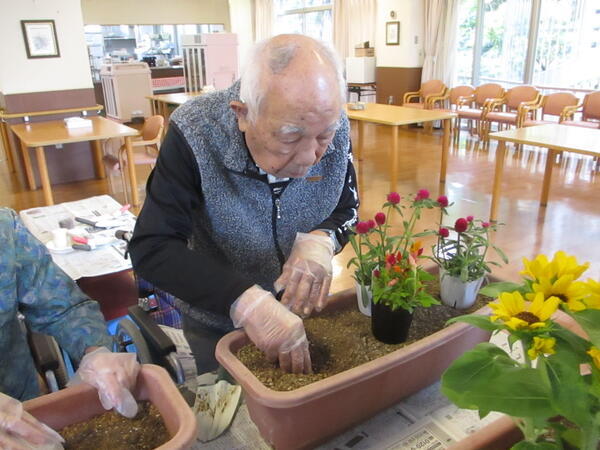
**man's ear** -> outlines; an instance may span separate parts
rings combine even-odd
[[[248,108],[245,103],[238,101],[231,101],[230,104],[231,109],[233,110],[236,116],[238,123],[238,127],[241,132],[245,132],[248,127]]]

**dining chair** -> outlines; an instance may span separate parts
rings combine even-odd
[[[565,115],[569,110],[570,107],[577,106],[579,102],[578,98],[571,93],[565,92],[558,92],[542,96],[541,100],[538,104],[532,105],[523,105],[521,109],[518,121],[520,127],[528,127],[538,125],[561,123],[565,119]],[[540,117],[537,118],[538,111],[540,111]]]
[[[488,99],[483,109],[482,120],[482,128],[484,145],[489,145],[489,138],[488,138],[492,123],[496,123],[499,131],[512,126],[519,127],[520,111],[524,108],[539,104],[542,96],[536,87],[525,85],[522,86],[516,86],[510,89],[500,98],[496,98]]]
[[[439,109],[448,112],[457,112],[458,106],[461,99],[472,96],[475,90],[472,86],[466,85],[454,87],[448,90],[445,95],[431,98],[432,109]],[[458,116],[453,119],[453,125],[451,128],[453,134],[453,138],[456,144],[458,143],[458,138],[460,126],[460,119]]]
[[[565,116],[562,122],[563,125],[574,126],[596,129],[600,129],[600,90],[586,94],[581,105],[570,107],[565,111]],[[573,117],[577,112],[581,112],[581,119],[577,120]]]
[[[146,119],[139,135],[132,138],[133,156],[133,165],[149,165],[154,168],[158,155],[164,127],[164,118],[160,115],[155,115]],[[117,158],[113,155],[105,155],[104,160],[107,167],[114,172],[119,171],[125,196],[125,202],[129,202],[127,189],[128,179],[126,175],[126,168],[129,163],[127,156],[126,147],[123,143],[117,153]]]
[[[472,121],[476,121],[476,132],[481,139],[482,134],[481,123],[485,104],[489,99],[500,98],[504,95],[504,89],[500,84],[494,83],[486,83],[475,88],[473,94],[458,98],[458,106],[456,111],[458,115],[457,120],[459,127],[457,130],[456,140],[460,131],[460,124],[463,118],[469,120],[469,130],[472,135],[473,133]]]

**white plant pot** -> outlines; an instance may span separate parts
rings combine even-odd
[[[372,291],[370,286],[364,286],[355,281],[355,287],[358,306],[361,313],[369,317],[371,316]]]
[[[457,309],[466,309],[472,306],[475,302],[479,290],[483,281],[484,277],[468,282],[461,281],[460,278],[454,277],[446,274],[445,270],[440,270],[440,296],[443,303]]]

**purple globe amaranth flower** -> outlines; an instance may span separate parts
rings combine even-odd
[[[378,225],[382,225],[385,224],[386,218],[385,214],[382,212],[378,212],[375,216],[375,221]]]
[[[469,222],[464,218],[460,218],[456,220],[455,225],[454,227],[457,232],[461,233],[467,230]]]
[[[387,198],[388,202],[392,203],[393,204],[398,204],[401,200],[401,196],[396,192],[392,192],[388,194]]]
[[[370,229],[369,224],[366,222],[359,222],[356,226],[356,230],[358,234],[367,234]]]
[[[447,197],[448,196],[443,195],[441,196],[439,196],[437,200],[438,204],[442,207],[446,207],[449,205],[449,201]]]
[[[428,199],[430,195],[429,191],[425,189],[422,189],[418,191],[415,197],[415,201],[424,200],[424,199]]]

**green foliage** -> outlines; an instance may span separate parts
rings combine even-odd
[[[478,410],[482,417],[494,410],[519,418],[518,423],[526,438],[512,449],[563,449],[565,444],[586,450],[596,450],[600,437],[600,309],[596,309],[598,293],[589,285],[579,282],[581,302],[587,309],[575,312],[570,311],[566,300],[559,305],[588,335],[581,336],[550,318],[544,321],[542,326],[532,325],[540,322],[541,309],[550,307],[557,308],[557,300],[550,300],[552,293],[547,293],[543,304],[538,309],[529,304],[519,305],[513,296],[501,296],[499,302],[493,305],[495,319],[474,315],[467,315],[451,319],[448,323],[464,322],[488,331],[509,333],[508,340],[510,347],[521,345],[525,361],[517,361],[502,349],[490,343],[481,343],[455,360],[442,376],[442,392],[459,407]],[[503,292],[529,294],[540,284],[538,277],[547,277],[551,286],[565,273],[575,273],[578,264],[565,258],[560,259],[555,254],[555,261],[545,263],[538,257],[535,265],[531,264],[526,272],[531,279],[524,280],[522,286],[511,283],[496,283],[484,289],[486,295],[496,296]],[[514,323],[513,318],[533,316],[531,322]],[[570,427],[555,418],[560,416]]]
[[[453,227],[441,227],[442,217],[441,218],[437,244],[432,247],[432,255],[431,259],[451,277],[459,278],[464,282],[474,281],[491,272],[490,265],[498,265],[498,263],[486,259],[490,246],[504,263],[509,263],[503,251],[490,242],[490,233],[496,231],[499,224],[485,222],[480,220],[474,220],[471,216],[467,219],[458,219]],[[443,237],[442,228],[447,233],[454,232],[454,237]],[[460,221],[466,225],[466,229],[456,227]]]
[[[487,284],[486,286],[479,290],[479,294],[494,298],[498,297],[502,292],[508,292],[521,291],[522,285],[516,283],[510,282],[497,282]]]
[[[356,255],[348,262],[348,267],[352,266],[356,267],[354,277],[360,284],[372,286],[373,302],[387,304],[393,311],[401,307],[411,312],[418,306],[428,307],[439,302],[425,291],[423,282],[434,278],[418,264],[423,251],[420,241],[415,239],[433,234],[429,231],[416,233],[414,229],[423,209],[432,209],[440,207],[437,201],[430,199],[428,191],[422,190],[411,199],[400,200],[398,193],[391,193],[388,197],[388,201],[383,204],[382,212],[378,213],[372,220],[358,223],[349,239]],[[400,216],[402,225],[400,234],[390,235],[390,218],[396,214]]]

